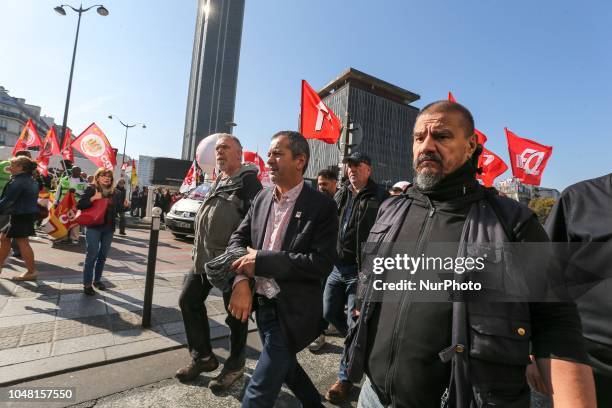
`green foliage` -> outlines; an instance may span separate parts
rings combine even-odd
[[[541,224],[544,224],[554,205],[556,201],[552,198],[533,198],[529,203],[529,207],[537,216]]]

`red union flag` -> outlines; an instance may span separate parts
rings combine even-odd
[[[484,185],[490,188],[493,184],[494,179],[504,173],[508,168],[507,164],[498,156],[489,150],[483,147],[483,151],[479,158],[478,167],[482,169],[482,174],[477,174],[477,178],[481,179]]]
[[[39,172],[46,177],[48,174],[48,170],[49,160],[52,155],[60,154],[60,150],[59,145],[55,131],[55,127],[51,127],[47,134],[43,143],[37,159],[38,167]]]
[[[243,162],[247,163],[251,163],[257,166],[258,168],[258,178],[261,182],[261,180],[265,171],[265,165],[263,160],[256,152],[244,151],[243,154]]]
[[[19,138],[16,143],[12,152],[12,155],[21,150],[25,150],[32,147],[41,146],[42,144],[41,140],[35,127],[31,119],[28,119],[21,133]]]
[[[448,100],[451,102],[455,102],[456,104],[456,100],[453,94],[449,91],[448,94]]]
[[[331,109],[324,104],[317,93],[305,80],[302,80],[301,112],[300,123],[300,130],[306,139],[317,139],[329,144],[335,144],[338,140],[340,136],[341,126],[340,121]]]
[[[201,171],[195,160],[194,160],[184,179],[184,180],[179,190],[180,193],[184,193],[188,192],[197,187],[197,182],[201,175]]]
[[[61,152],[63,161],[64,160],[68,160],[72,162],[74,162],[74,156],[73,149],[71,145],[72,141],[71,133],[70,129],[66,129],[65,135],[65,139],[64,139]]]
[[[509,152],[513,175],[523,183],[526,184],[539,186],[543,172],[552,153],[553,147],[542,145],[534,141],[519,137],[505,127],[505,131],[507,136]]]
[[[115,155],[109,142],[102,130],[93,122],[89,127],[78,136],[70,145],[77,150],[99,167],[102,167],[112,171],[116,163]]]

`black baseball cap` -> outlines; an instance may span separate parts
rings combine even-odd
[[[343,159],[343,163],[353,163],[355,164],[364,163],[370,166],[371,166],[371,161],[370,157],[366,154],[362,152],[353,152],[352,154],[348,156]]]

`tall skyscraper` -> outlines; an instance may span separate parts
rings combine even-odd
[[[198,6],[192,62],[182,153],[182,159],[193,160],[197,145],[203,138],[213,133],[222,132],[231,133],[234,111],[245,0],[198,0]]]

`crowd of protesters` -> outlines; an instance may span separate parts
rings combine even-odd
[[[220,172],[196,213],[193,262],[179,299],[191,361],[175,373],[182,382],[194,380],[200,373],[214,371],[221,365],[213,352],[205,300],[214,286],[222,291],[230,334],[230,354],[219,373],[207,384],[212,390],[226,391],[245,373],[248,318],[254,313],[263,348],[243,395],[242,407],[273,407],[285,383],[304,407],[322,407],[321,396],[295,355],[308,346],[312,352],[325,348],[325,332],[332,326],[345,341],[336,381],[323,397],[335,405],[347,400],[355,383],[363,381],[357,406],[362,408],[435,406],[464,408],[492,406],[529,407],[535,391],[548,396],[554,406],[583,407],[612,406],[612,341],[609,292],[594,292],[575,302],[488,301],[414,302],[408,294],[375,293],[373,273],[363,261],[364,246],[400,243],[407,254],[436,257],[468,257],[468,242],[483,252],[509,243],[564,242],[612,242],[612,218],[609,207],[612,196],[612,175],[571,186],[556,205],[545,230],[528,208],[481,185],[476,179],[478,158],[483,148],[477,142],[472,114],[458,102],[440,101],[425,106],[416,119],[413,134],[414,182],[400,181],[385,191],[372,178],[374,164],[366,152],[356,151],[344,158],[346,171],[340,184],[336,173],[326,169],[319,171],[315,189],[303,179],[310,162],[310,147],[299,132],[282,131],[272,135],[267,162],[273,187],[263,189],[253,165],[242,163],[242,146],[238,137],[218,133],[214,156]],[[128,201],[123,179],[115,185],[111,171],[99,169],[86,186],[78,168],[59,182],[57,200],[65,189],[78,195],[77,208],[83,211],[95,207],[98,200],[106,200],[102,223],[85,228],[86,254],[83,270],[84,294],[92,295],[105,288],[101,278],[118,219],[120,234],[125,235],[125,210],[135,217],[144,217],[149,190],[134,188]],[[36,164],[26,156],[10,159],[10,177],[0,198],[0,213],[5,225],[0,236],[0,265],[7,259],[12,239],[16,241],[28,271],[16,279],[29,280],[37,278],[32,250],[28,243],[40,210],[36,203],[40,184],[35,177]],[[166,213],[180,196],[159,188],[153,192],[154,205]],[[609,268],[609,258],[602,256],[591,259],[588,268]],[[601,221],[589,222],[586,207],[597,213]],[[496,263],[518,263],[510,252]],[[443,248],[430,243],[448,243]],[[509,268],[506,273],[521,273]]]

